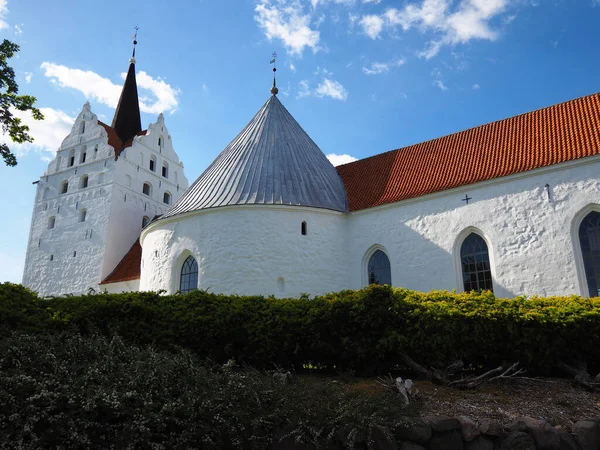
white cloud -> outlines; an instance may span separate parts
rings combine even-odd
[[[297,72],[296,71],[296,69],[293,63],[289,62],[289,66],[288,64],[289,70],[293,73]]]
[[[426,48],[417,54],[422,57],[428,59],[436,55],[443,45],[454,45],[467,42],[473,39],[496,40],[499,32],[492,27],[492,21],[506,11],[511,0],[461,0],[457,2],[450,0],[422,0],[419,2],[406,4],[402,9],[390,8],[379,16],[365,15],[360,22],[367,35],[374,39],[380,35],[385,26],[393,30],[400,28],[405,32],[415,28],[422,32],[430,32],[438,36],[429,42]]]
[[[14,31],[16,35],[20,37],[21,36],[23,35],[23,31],[21,27],[24,25],[22,24],[18,25],[15,25],[14,27]]]
[[[297,94],[297,98],[299,99],[304,97],[313,96],[321,98],[326,97],[330,97],[337,100],[345,101],[349,94],[340,82],[324,77],[319,85],[314,90],[310,88],[308,80],[302,80],[299,84],[300,88]]]
[[[362,0],[362,3],[368,3],[377,4],[381,3],[382,0]],[[600,0],[597,0],[599,1],[600,1]]]
[[[9,27],[8,23],[4,20],[9,11],[7,5],[7,0],[0,0],[0,30],[4,29],[9,28]]]
[[[474,84],[472,87],[473,90],[476,90],[480,89],[480,85],[478,84]]]
[[[593,8],[594,7],[600,6],[600,0],[591,0],[591,4]]]
[[[375,75],[389,72],[390,67],[397,67],[405,64],[405,59],[399,59],[388,63],[373,62],[369,68],[363,66],[362,69],[363,73],[367,75]]]
[[[437,87],[441,90],[443,91],[447,91],[448,90],[447,86],[444,85],[443,81],[438,79],[433,81],[433,85]]]
[[[71,88],[80,91],[86,98],[95,100],[109,107],[116,107],[123,85],[118,85],[94,72],[69,68],[65,66],[47,62],[43,62],[41,66],[45,71],[44,75],[51,79],[52,83],[56,84],[61,87]],[[140,92],[140,109],[144,112],[154,114],[165,112],[173,113],[178,105],[178,97],[182,91],[171,86],[159,78],[155,79],[142,70],[136,76],[138,89],[149,93],[152,97],[148,97]],[[125,74],[122,74],[123,79]]]
[[[326,155],[332,165],[337,166],[345,164],[352,162],[359,160],[358,159],[354,157],[347,154],[336,154],[332,153],[327,155]]]
[[[305,11],[301,3],[291,0],[279,0],[274,4],[269,0],[260,0],[260,2],[255,8],[255,14],[254,18],[269,40],[276,39],[280,39],[284,44],[287,51],[291,54],[301,55],[306,47],[310,48],[315,52],[319,49],[318,45],[320,40],[320,35],[319,31],[311,29],[311,15]]]
[[[384,21],[381,17],[374,15],[366,15],[358,22],[363,29],[364,33],[372,39],[376,39],[379,35],[383,29]]]
[[[337,81],[325,78],[317,88],[315,91],[315,95],[319,97],[323,97],[327,96],[337,100],[345,101],[347,99],[348,93],[341,83]]]
[[[25,256],[23,255],[16,257],[14,257],[4,253],[0,253],[0,283],[4,282],[21,283],[24,268]]]
[[[13,111],[14,115],[22,120],[22,123],[29,126],[29,134],[34,138],[34,142],[19,144],[15,143],[6,135],[0,135],[0,142],[6,143],[9,147],[18,157],[23,156],[29,152],[33,151],[41,154],[43,160],[51,160],[62,141],[70,132],[75,119],[62,111],[49,108],[39,108],[44,116],[44,120],[38,121],[34,120],[29,112],[17,111]]]
[[[29,84],[31,81],[33,74],[30,72],[25,72],[25,82]]]

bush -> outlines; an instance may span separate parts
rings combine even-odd
[[[493,368],[506,361],[518,361],[536,374],[551,374],[559,362],[586,361],[591,370],[600,372],[600,298],[567,297],[498,299],[491,292],[458,294],[442,291],[423,293],[383,286],[371,286],[362,290],[334,293],[309,299],[280,299],[260,297],[226,296],[197,291],[184,295],[163,296],[153,293],[100,294],[57,298],[44,302],[22,287],[4,284],[0,286],[0,311],[14,311],[14,329],[43,330],[50,328],[74,327],[84,333],[96,328],[106,335],[115,333],[138,345],[154,344],[162,348],[185,347],[201,358],[208,358],[221,364],[232,358],[242,363],[269,370],[275,364],[300,370],[305,367],[354,372],[358,374],[383,374],[401,364],[400,352],[406,353],[421,364],[440,367],[460,358],[470,367],[481,369]],[[0,319],[1,323],[10,324],[12,320]]]
[[[280,384],[267,374],[248,368],[224,367],[202,362],[188,351],[167,352],[148,346],[141,348],[127,343],[117,336],[108,337],[92,332],[85,336],[78,333],[62,332],[45,335],[14,334],[0,342],[0,449],[68,448],[73,449],[103,448],[204,449],[267,449],[277,439],[288,435],[295,440],[312,443],[321,448],[333,441],[342,427],[349,433],[395,427],[406,413],[397,397],[386,392],[373,393],[347,389],[344,385],[305,378],[292,385]]]

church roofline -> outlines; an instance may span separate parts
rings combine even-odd
[[[337,171],[343,179],[348,199],[350,211],[356,211],[425,195],[475,183],[598,154],[600,153],[600,94],[596,93],[591,95],[486,124],[453,134],[376,155],[337,167]]]

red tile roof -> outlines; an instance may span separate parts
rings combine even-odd
[[[350,212],[442,191],[448,189],[594,155],[600,154],[600,93],[580,98],[422,143],[395,150],[337,167],[346,189]]]
[[[141,270],[141,262],[142,248],[138,239],[116,267],[99,285],[121,282],[139,279]]]
[[[129,139],[124,143],[121,140],[114,129],[106,124],[98,120],[98,124],[102,126],[106,130],[108,137],[108,144],[114,148],[116,156],[119,156],[123,150],[131,146],[133,142],[133,137]],[[147,135],[147,129],[142,131],[138,132],[135,136]]]

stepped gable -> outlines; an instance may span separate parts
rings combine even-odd
[[[120,156],[121,152],[133,144],[133,138],[136,136],[142,136],[147,134],[147,130],[143,130],[137,133],[126,141],[127,142],[122,142],[114,129],[106,124],[98,120],[98,124],[102,126],[106,130],[108,137],[108,144],[114,148],[116,157]]]
[[[348,199],[350,212],[412,198],[461,186],[531,170],[594,155],[600,154],[600,94],[596,93],[566,102],[429,141],[395,150],[337,167],[338,172],[343,179]]]
[[[313,207],[345,212],[347,208],[346,194],[341,178],[327,158],[281,103],[274,93],[236,138],[231,142],[163,217],[169,217],[187,212],[232,205],[287,205]]]

